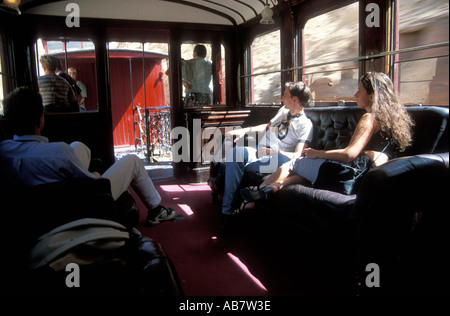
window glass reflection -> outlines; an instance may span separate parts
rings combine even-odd
[[[280,31],[279,30],[256,37],[251,45],[251,73],[255,74],[279,70],[281,69]],[[278,72],[251,77],[250,102],[256,104],[264,104],[281,103],[281,73]]]
[[[343,7],[320,15],[308,20],[304,28],[304,54],[305,66],[327,63],[327,64],[315,67],[305,67],[304,72],[305,82],[310,86],[313,96],[313,101],[355,101],[354,95],[357,89],[358,84],[359,68],[358,61],[344,62],[334,62],[337,61],[359,56],[359,43],[358,36],[359,32],[358,13],[358,2]]]
[[[409,104],[449,105],[449,52],[448,45],[443,47],[409,52],[397,55],[395,60],[398,77],[399,96],[402,103]],[[399,41],[397,49],[411,48],[436,43],[447,42],[449,37],[449,2],[444,0],[400,0],[399,4],[398,21],[398,33]]]

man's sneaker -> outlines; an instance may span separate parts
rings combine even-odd
[[[147,224],[154,225],[158,224],[163,221],[171,220],[175,215],[175,212],[173,208],[171,208],[161,207],[160,212],[156,215],[150,214],[150,210],[147,217]]]

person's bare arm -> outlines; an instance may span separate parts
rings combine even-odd
[[[346,148],[341,149],[329,150],[317,150],[308,148],[303,151],[304,155],[309,158],[320,158],[327,159],[349,163],[355,159],[362,151],[370,140],[373,134],[379,130],[379,125],[371,113],[367,113],[362,116],[356,128],[352,138],[349,144]]]
[[[261,125],[245,128],[237,129],[231,130],[233,131],[228,131],[225,136],[229,137],[234,136],[236,136],[236,139],[233,141],[236,142],[241,138],[245,136],[245,134],[253,133],[257,133],[264,132],[269,126],[269,124],[261,124]]]

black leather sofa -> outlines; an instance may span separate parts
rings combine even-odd
[[[365,175],[356,194],[348,195],[301,185],[292,185],[272,194],[267,201],[257,201],[255,214],[266,217],[267,232],[281,239],[282,243],[292,242],[294,247],[300,241],[313,240],[316,247],[335,253],[335,258],[325,257],[320,260],[346,260],[355,274],[364,277],[368,263],[378,263],[383,274],[381,290],[365,291],[371,294],[402,293],[418,291],[441,292],[442,277],[448,277],[445,267],[444,249],[448,249],[450,232],[446,227],[450,213],[446,211],[448,186],[448,153],[449,149],[448,108],[412,106],[407,109],[415,123],[413,130],[413,144],[401,156],[373,169]],[[353,131],[364,112],[354,107],[305,108],[314,126],[312,147],[318,149],[344,148],[350,141]],[[263,176],[245,173],[243,186],[260,183]],[[213,196],[222,194],[216,188],[222,188],[217,172],[212,180]],[[362,290],[369,289],[362,285]]]
[[[404,152],[399,154],[402,156],[388,162],[390,167],[387,176],[396,175],[396,172],[415,172],[415,163],[408,169],[402,169],[403,164],[416,160],[418,155],[430,155],[421,157],[428,163],[433,164],[440,160],[443,168],[448,168],[449,133],[448,128],[448,108],[428,107],[408,107],[408,112],[411,116],[415,124],[413,128],[413,144]],[[318,149],[333,149],[346,147],[360,118],[364,112],[358,108],[348,107],[334,107],[330,108],[314,108],[306,109],[306,113],[313,123],[314,129],[311,147]],[[325,190],[321,190],[301,185],[295,185],[284,189],[277,194],[273,194],[270,200],[275,206],[281,203],[287,207],[291,213],[304,212],[305,205],[297,200],[304,197],[313,202],[316,207],[332,210],[346,214],[353,206],[366,192],[362,188],[354,195],[345,195]],[[319,214],[314,214],[317,218],[317,225],[313,227],[315,231],[328,226],[325,214],[322,221]],[[381,166],[370,171],[376,173],[385,170],[386,166]],[[288,191],[292,196],[288,196]],[[299,220],[299,225],[303,224]]]
[[[318,107],[318,108],[305,108],[306,115],[311,119],[313,126],[313,140],[309,147],[317,149],[330,149],[343,148],[347,146],[353,134],[355,127],[364,113],[364,111],[355,107]],[[413,128],[413,141],[412,146],[408,147],[404,152],[400,153],[401,157],[405,157],[422,154],[445,153],[449,152],[448,108],[420,106],[412,106],[407,108],[415,124]],[[208,181],[212,189],[213,200],[223,194],[224,186],[224,163],[212,163],[210,169],[210,178]],[[259,184],[265,175],[245,172],[244,178],[241,187]],[[256,120],[252,121],[253,125],[264,123],[259,116]],[[339,197],[342,200],[354,199],[356,196]]]
[[[449,188],[449,153],[448,108],[426,107],[409,107],[408,111],[415,123],[413,130],[413,144],[397,158],[368,172],[363,178],[358,192],[352,196],[301,185],[293,185],[273,194],[267,202],[258,204],[258,208],[266,210],[268,218],[276,218],[282,231],[298,232],[297,237],[301,238],[308,234],[321,241],[316,244],[334,253],[334,259],[347,260],[349,264],[354,264],[353,269],[362,294],[376,295],[395,294],[440,294],[449,293],[447,287],[442,285],[450,280],[446,267],[449,262],[444,250],[450,245],[450,232],[446,226],[449,222],[450,213],[446,211]],[[313,148],[323,149],[342,148],[346,146],[359,119],[364,112],[355,108],[319,108],[305,110],[314,124]],[[381,274],[381,287],[368,287],[364,281],[368,274],[366,270],[370,263],[377,263]]]

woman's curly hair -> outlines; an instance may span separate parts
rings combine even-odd
[[[414,124],[405,107],[401,105],[395,92],[393,84],[391,80],[386,74],[377,72],[367,72],[361,79],[362,84],[369,94],[374,93],[374,99],[371,107],[371,111],[380,125],[381,130],[383,134],[392,139],[400,151],[404,151],[411,143],[412,139],[412,135],[411,128]]]

